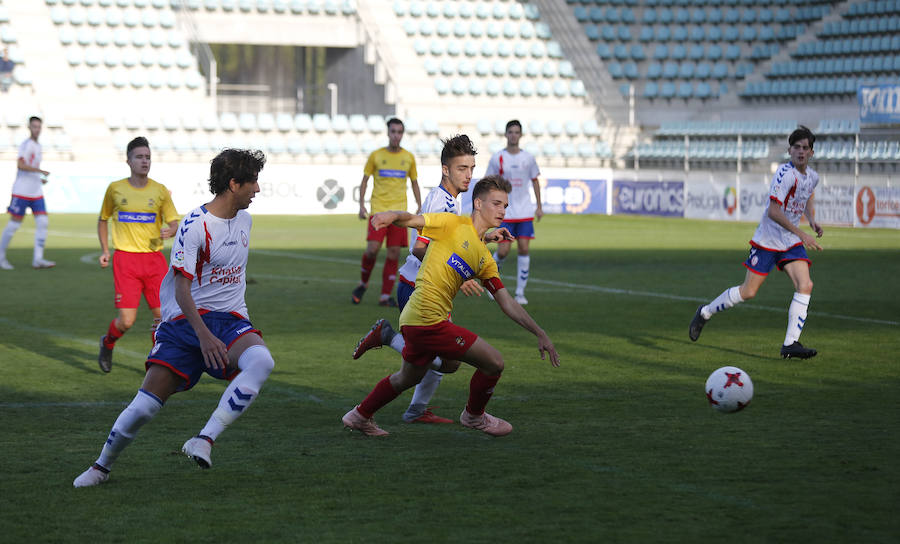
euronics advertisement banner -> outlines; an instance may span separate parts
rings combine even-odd
[[[882,228],[900,228],[900,187],[873,187],[865,185],[858,188],[855,198],[855,211],[853,225],[857,227]]]
[[[614,214],[628,214],[651,215],[670,217],[683,217],[685,209],[684,181],[639,181],[613,180],[612,207]]]
[[[879,85],[859,85],[858,90],[859,118],[861,124],[900,124],[900,84],[881,84]]]

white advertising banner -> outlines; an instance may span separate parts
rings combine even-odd
[[[685,204],[684,217],[689,218],[719,220],[735,220],[737,208],[737,195],[734,183],[708,179],[706,180],[688,180],[685,184]]]
[[[884,187],[863,185],[857,190],[855,198],[855,211],[853,225],[857,227],[880,228],[900,228],[900,187]]]
[[[814,195],[815,216],[818,223],[826,225],[852,226],[854,221],[854,187],[850,185],[825,185],[820,183],[816,189]]]

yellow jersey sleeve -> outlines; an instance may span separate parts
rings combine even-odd
[[[107,222],[113,214],[115,210],[114,188],[114,184],[110,184],[106,190],[101,209],[99,219]]]

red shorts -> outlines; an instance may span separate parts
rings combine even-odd
[[[372,226],[371,221],[368,221],[367,241],[376,241],[380,243],[387,237],[387,247],[408,247],[408,234],[406,228],[392,225],[376,230]]]
[[[137,253],[116,250],[113,255],[113,267],[116,308],[138,308],[140,304],[140,299],[142,292],[150,308],[157,308],[161,307],[159,295],[160,285],[168,270],[168,263],[161,252]]]
[[[449,321],[443,321],[434,325],[426,326],[402,326],[401,329],[405,342],[402,354],[404,360],[416,366],[424,366],[429,364],[438,356],[448,359],[458,359],[463,356],[479,337],[474,333]]]

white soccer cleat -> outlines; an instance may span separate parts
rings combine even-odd
[[[14,269],[13,265],[10,264],[7,259],[3,258],[5,259],[0,260],[0,269],[5,270],[12,270]]]
[[[104,471],[98,468],[98,465],[94,464],[85,471],[74,480],[73,486],[77,488],[84,487],[89,487],[98,485],[108,480],[109,476],[108,471]]]
[[[32,261],[32,267],[35,269],[44,269],[51,268],[56,266],[55,262],[43,259],[37,259]]]
[[[515,297],[515,301],[519,304],[523,306],[528,304],[528,301],[524,295],[518,294]]]
[[[192,459],[202,468],[206,469],[211,468],[212,464],[211,459],[211,453],[212,443],[204,437],[197,436],[187,440],[182,449],[182,452]]]

